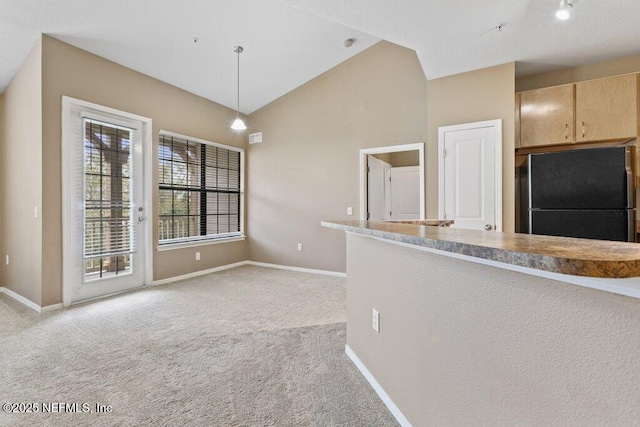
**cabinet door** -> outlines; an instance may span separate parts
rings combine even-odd
[[[563,85],[521,92],[520,101],[521,105],[520,112],[521,147],[528,147],[542,145],[562,144],[575,142],[574,123],[574,85]]]
[[[520,93],[516,93],[515,100],[515,134],[514,145],[516,149],[520,148],[521,144],[520,129]]]
[[[638,87],[637,82],[638,76],[634,74],[625,75],[582,82],[576,84],[576,134],[578,142],[636,137],[638,132],[637,125],[637,93]]]

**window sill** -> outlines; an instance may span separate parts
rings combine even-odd
[[[157,251],[160,252],[172,250],[180,249],[203,246],[213,245],[223,243],[227,243],[241,241],[245,240],[246,236],[242,235],[243,236],[237,236],[221,238],[210,239],[195,241],[178,242],[174,243],[161,244],[157,245]]]

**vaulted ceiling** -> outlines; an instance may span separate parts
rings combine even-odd
[[[0,93],[4,90],[39,36],[44,33],[120,64],[234,109],[236,105],[236,55],[232,50],[237,44],[245,47],[240,59],[241,85],[240,108],[243,113],[250,113],[328,70],[377,42],[377,38],[292,8],[279,0],[1,0],[0,8]],[[355,43],[348,49],[343,44],[347,38],[355,38]]]
[[[249,114],[383,39],[415,49],[428,79],[514,61],[518,75],[532,74],[640,53],[640,0],[599,1],[574,0],[573,17],[567,21],[559,21],[553,16],[560,0],[484,0],[462,1],[440,0],[190,0],[186,1],[164,0],[2,0],[0,7],[0,91],[4,91],[41,32],[231,108],[236,108],[236,58],[232,47],[242,45],[245,50],[241,55],[241,111]],[[347,49],[342,43],[350,37],[357,41]]]
[[[640,53],[640,0],[573,0],[572,18],[566,21],[555,19],[555,12],[560,5],[560,0],[407,0],[387,1],[355,0],[344,1],[324,0],[284,0],[291,6],[318,16],[416,50],[428,79],[515,61],[517,74],[521,76],[606,60]]]

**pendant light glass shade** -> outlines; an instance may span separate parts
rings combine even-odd
[[[240,55],[243,51],[243,46],[235,46],[234,51],[237,55],[237,114],[236,118],[232,124],[230,129],[237,130],[245,130],[246,126],[243,120],[239,116],[239,102],[240,80],[240,70],[239,59]]]
[[[561,20],[568,20],[571,16],[571,11],[573,7],[573,3],[572,0],[561,0],[560,5],[559,3],[559,8],[556,12],[556,17]]]
[[[231,124],[231,129],[238,130],[246,130],[246,126],[242,119],[239,117],[237,117],[234,121],[232,125]]]

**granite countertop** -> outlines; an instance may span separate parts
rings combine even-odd
[[[418,225],[428,226],[447,227],[453,225],[454,221],[452,220],[445,220],[429,219],[424,220],[388,220],[384,222],[395,223],[409,224]]]
[[[603,278],[627,278],[640,276],[640,244],[524,234],[480,231],[416,225],[381,221],[323,221],[322,225],[326,227],[418,246],[504,263],[562,274]]]

